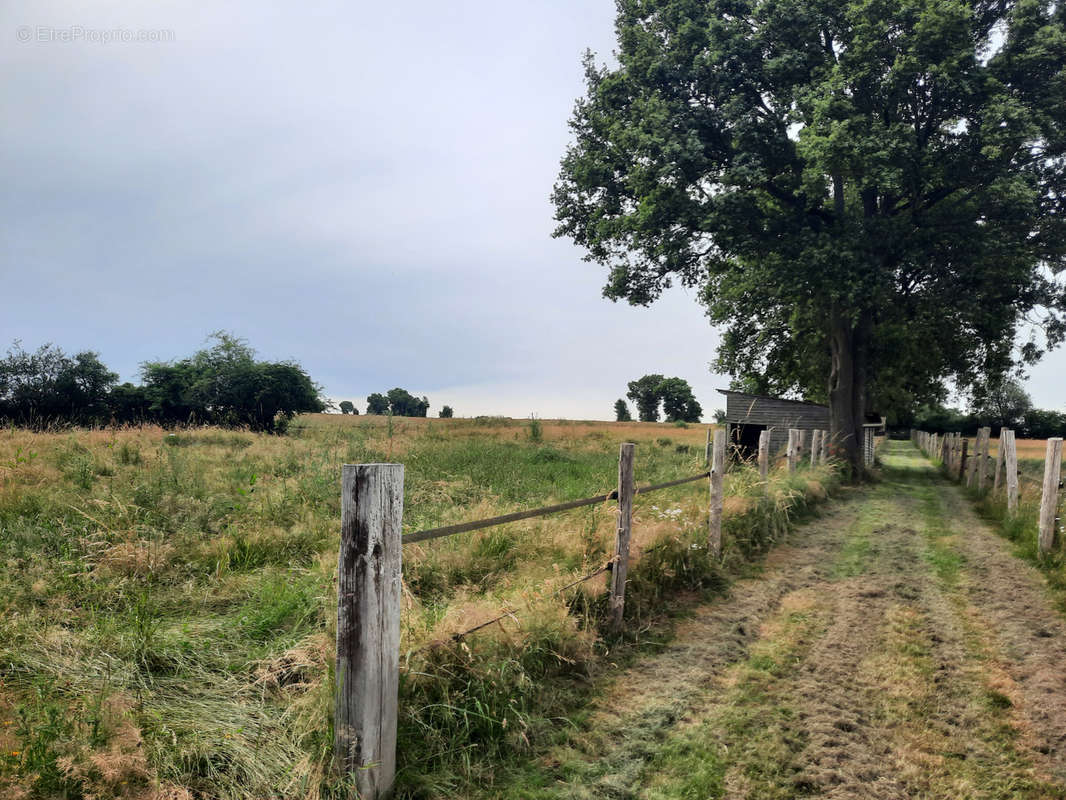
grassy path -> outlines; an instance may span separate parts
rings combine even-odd
[[[801,529],[769,557],[762,575],[736,582],[730,598],[702,607],[660,655],[642,661],[617,677],[588,722],[539,763],[512,777],[508,790],[496,785],[492,795],[527,798],[1053,798],[1066,798],[1066,627],[1037,572],[1010,554],[1009,545],[977,518],[957,488],[942,480],[908,443],[892,443],[886,454],[885,480],[839,504],[827,515]]]

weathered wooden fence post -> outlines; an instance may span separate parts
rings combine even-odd
[[[945,433],[941,439],[940,450],[940,457],[942,468],[949,469],[950,440],[950,434]]]
[[[760,476],[764,480],[768,478],[769,466],[770,430],[764,430],[760,432],[758,448],[758,463]]]
[[[1042,555],[1050,551],[1054,537],[1061,471],[1063,443],[1063,438],[1049,438],[1047,442],[1044,477],[1040,512],[1039,543],[1039,550]]]
[[[1006,428],[1001,427],[997,442],[997,453],[994,471],[993,489],[993,493],[998,492],[1001,485],[1002,470],[1002,466],[1004,462],[1004,456],[1005,450],[1004,443]]]
[[[810,454],[810,463],[812,467],[818,466],[818,460],[820,456],[822,430],[814,430],[812,436]]]
[[[977,462],[980,450],[979,443],[979,436],[975,438],[974,447],[967,460],[966,469],[966,484],[969,488],[973,488],[975,482]]]
[[[720,558],[722,549],[722,523],[724,492],[724,477],[727,463],[726,454],[727,435],[723,429],[715,432],[713,444],[712,464],[710,478],[710,503],[709,542],[708,547],[714,558]]]
[[[985,489],[987,480],[988,464],[988,457],[990,446],[990,441],[991,427],[982,427],[978,433],[978,440],[977,444],[978,452],[977,477],[977,490],[983,492]]]
[[[960,483],[964,480],[968,459],[968,439],[962,437],[961,444],[960,458],[958,470],[958,479]]]
[[[1010,514],[1017,513],[1019,497],[1019,488],[1017,458],[1015,435],[1014,430],[1007,430],[1004,440],[1001,444],[1004,448],[1004,461],[1005,479],[1007,490],[1007,507]]]
[[[828,463],[830,450],[830,431],[823,431],[822,444],[822,451],[820,461],[821,465]]]
[[[795,472],[798,460],[798,437],[799,431],[795,429],[789,429],[787,451],[787,460],[789,473]]]
[[[620,446],[618,474],[618,505],[616,535],[615,560],[612,568],[609,601],[609,627],[615,633],[621,633],[623,626],[625,587],[627,578],[632,519],[632,506],[634,494],[634,458],[635,444],[623,442]]]
[[[338,615],[336,659],[335,762],[342,775],[352,778],[362,800],[377,800],[391,793],[395,776],[401,601],[401,566],[404,466],[399,464],[344,465],[342,469],[341,534],[338,568]]]
[[[711,463],[712,453],[712,429],[708,428],[706,432],[705,459],[705,463],[709,467]]]

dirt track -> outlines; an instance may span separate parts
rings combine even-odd
[[[886,454],[885,481],[842,502],[822,518],[804,527],[770,555],[762,576],[737,582],[729,598],[701,608],[668,648],[619,675],[586,730],[551,755],[543,789],[520,796],[572,798],[790,798],[1066,798],[1066,627],[1038,572],[1010,554],[1010,545],[979,521],[958,489],[939,478],[908,443],[893,443]]]

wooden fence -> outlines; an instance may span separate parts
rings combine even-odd
[[[1019,475],[1015,432],[1001,427],[996,457],[993,464],[990,455],[991,428],[983,427],[978,430],[973,452],[968,452],[969,442],[958,433],[937,434],[912,429],[911,439],[926,456],[940,460],[946,473],[953,479],[980,493],[1005,491],[1008,514],[1017,514],[1019,501]],[[1041,555],[1048,553],[1052,547],[1055,530],[1059,523],[1058,509],[1061,486],[1062,438],[1047,439],[1038,528],[1038,549]]]
[[[377,800],[390,794],[394,782],[398,707],[401,602],[401,546],[572,509],[617,500],[615,555],[603,567],[574,581],[559,592],[610,571],[608,629],[616,635],[624,630],[625,589],[629,560],[633,498],[637,495],[709,478],[708,548],[715,558],[721,557],[724,480],[727,464],[727,432],[719,428],[707,443],[708,472],[639,488],[634,479],[634,443],[620,445],[617,489],[606,494],[402,535],[404,466],[399,464],[344,465],[342,469],[341,541],[338,563],[338,611],[335,716],[335,763],[342,774],[351,777],[362,800]],[[828,462],[829,432],[816,431],[809,453],[812,467]],[[804,438],[799,431],[789,431],[788,470],[795,472],[804,454]],[[764,430],[759,443],[758,467],[763,478],[769,473],[769,439]],[[492,620],[455,636],[463,636],[490,625]]]

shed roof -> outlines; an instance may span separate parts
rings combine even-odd
[[[717,391],[722,394],[728,396],[732,395],[746,398],[770,400],[780,403],[786,403],[795,405],[821,409],[828,409],[827,405],[770,396],[760,395],[725,389],[718,389]],[[886,423],[886,419],[881,415],[874,412],[868,412],[865,416],[863,427],[883,427]]]
[[[731,395],[749,398],[771,400],[777,402],[785,403],[822,409],[828,409],[827,405],[794,400],[783,398],[754,394],[725,389],[718,389],[719,393],[727,396]]]

